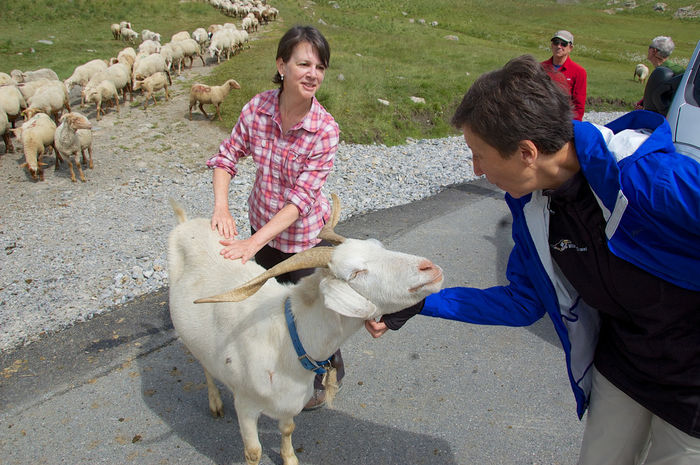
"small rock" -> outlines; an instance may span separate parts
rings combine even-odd
[[[415,103],[424,104],[426,103],[424,98],[413,96],[411,96],[410,99]]]
[[[383,105],[388,106],[389,106],[390,102],[386,100],[382,99],[379,99],[378,97],[377,101]]]
[[[337,78],[339,82],[340,81],[344,81],[345,79],[344,75],[342,74],[343,73],[339,74]]]
[[[448,35],[444,37],[445,39],[454,41],[458,41],[460,39],[457,36],[453,35]]]
[[[49,40],[41,39],[43,40],[38,40],[37,42],[42,44],[49,45],[53,45],[53,41]]]

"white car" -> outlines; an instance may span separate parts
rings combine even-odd
[[[667,114],[667,118],[671,127],[674,144],[678,152],[692,157],[700,162],[700,40],[697,45],[675,93]]]

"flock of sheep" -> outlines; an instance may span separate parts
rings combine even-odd
[[[25,159],[24,165],[33,180],[44,180],[42,156],[52,148],[56,156],[55,169],[64,161],[68,162],[73,183],[77,181],[73,168],[75,163],[82,182],[86,181],[81,165],[93,167],[91,125],[84,115],[70,109],[70,92],[75,87],[81,87],[81,107],[91,103],[95,103],[96,119],[100,120],[108,103],[119,113],[120,96],[125,103],[127,92],[132,102],[134,91],[143,90],[145,109],[151,96],[156,105],[155,93],[164,89],[165,99],[169,99],[168,86],[172,84],[171,73],[175,71],[179,75],[184,67],[192,68],[195,59],[201,59],[202,65],[206,65],[205,54],[220,61],[238,53],[249,42],[249,32],[257,31],[258,25],[277,19],[278,11],[258,0],[244,2],[225,0],[210,0],[211,4],[226,15],[241,18],[240,29],[233,23],[213,24],[208,29],[198,28],[191,33],[184,31],[174,34],[169,42],[161,45],[161,35],[147,29],[141,31],[141,41],[136,50],[130,44],[109,60],[95,59],[76,67],[71,76],[62,82],[49,67],[33,71],[14,70],[9,74],[0,72],[0,130],[7,152],[13,152],[12,135],[21,141]],[[220,86],[193,85],[190,94],[189,118],[196,104],[207,117],[203,104],[213,104],[220,120],[219,106],[231,89],[240,87],[236,80],[229,80]],[[140,36],[128,21],[110,25],[114,40],[123,40],[135,45]],[[15,127],[20,117],[23,121],[20,127]]]

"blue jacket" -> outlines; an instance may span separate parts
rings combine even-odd
[[[581,168],[604,215],[609,249],[617,256],[663,279],[685,288],[700,292],[700,163],[675,151],[668,123],[662,115],[641,110],[629,113],[603,127],[574,121],[574,143]],[[539,190],[517,199],[506,193],[505,198],[513,216],[512,237],[514,241],[506,272],[509,285],[482,289],[461,287],[445,289],[428,297],[421,314],[479,324],[518,326],[530,325],[547,313],[551,318],[565,353],[569,378],[577,403],[577,414],[582,417],[588,404],[591,380],[590,372],[598,336],[599,320],[597,311],[586,304],[553,264],[549,251],[547,198]]]

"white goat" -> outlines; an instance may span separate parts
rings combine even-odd
[[[82,150],[81,139],[78,130],[91,130],[91,124],[85,116],[75,112],[70,112],[62,116],[60,125],[56,128],[54,139],[55,143],[55,147],[62,155],[64,160],[69,164],[71,179],[72,182],[77,182],[73,167],[73,162],[77,167],[81,182],[86,181],[82,168],[80,157]],[[92,157],[90,156],[91,166],[92,164]]]
[[[219,234],[211,228],[209,219],[201,218],[187,221],[181,209],[174,205],[180,223],[169,236],[168,264],[170,288],[170,313],[175,328],[185,345],[203,366],[207,382],[210,412],[215,416],[223,416],[223,404],[213,379],[218,379],[234,392],[234,402],[248,465],[258,464],[263,453],[256,428],[261,413],[277,420],[282,437],[280,454],[285,465],[298,465],[290,436],[295,427],[294,419],[312,395],[314,372],[303,366],[293,344],[286,321],[285,308],[288,301],[290,317],[295,321],[298,337],[310,359],[326,361],[344,341],[364,325],[364,321],[408,307],[440,289],[443,279],[442,270],[427,259],[384,249],[378,241],[348,239],[336,247],[315,248],[302,252],[266,271],[260,266],[250,261],[243,266],[239,260],[229,260],[220,255]],[[294,285],[283,285],[270,278],[289,271],[317,267],[315,272]],[[195,299],[235,287],[234,291],[193,303]],[[332,397],[334,384],[332,367],[326,397]],[[331,225],[337,221],[336,208]]]

